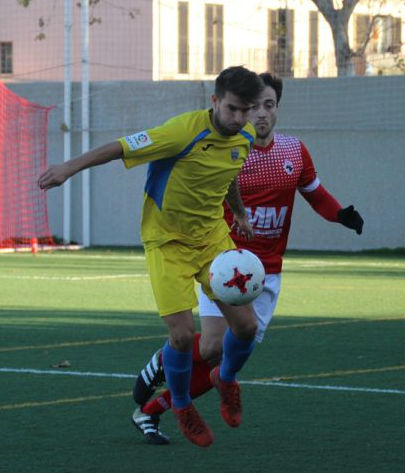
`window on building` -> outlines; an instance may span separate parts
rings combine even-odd
[[[392,17],[392,31],[391,46],[392,50],[391,52],[395,54],[399,53],[401,49],[401,38],[402,32],[401,30],[402,26],[402,22],[401,18],[397,17]]]
[[[366,50],[366,54],[372,54],[397,53],[400,51],[401,43],[401,20],[402,19],[390,16],[380,16],[373,22],[373,27],[369,30],[373,20],[372,16],[364,14],[357,14],[355,18],[355,22],[356,32],[355,30],[356,47],[358,48],[362,47],[369,36],[370,36]]]
[[[178,73],[189,73],[189,22],[189,7],[188,2],[178,2]]]
[[[0,53],[1,57],[0,64],[0,73],[4,74],[13,72],[12,61],[12,43],[10,42],[1,42],[0,45]]]
[[[361,48],[366,40],[369,34],[369,29],[371,21],[371,16],[364,14],[357,14],[355,17],[355,43],[356,49]]]
[[[308,52],[309,50],[308,65],[308,75],[311,77],[318,77],[318,11],[309,11],[309,45]]]
[[[223,5],[207,4],[205,6],[205,74],[215,74],[220,72],[223,68]]]
[[[371,16],[364,14],[355,15],[354,49],[358,50],[364,46],[364,44],[370,33]],[[367,63],[366,58],[363,54],[363,56],[354,56],[353,61],[355,70],[355,74],[361,76],[365,74],[367,70]]]
[[[271,72],[281,76],[293,76],[293,61],[294,39],[294,11],[286,9],[279,9],[275,10],[268,10],[268,67]]]

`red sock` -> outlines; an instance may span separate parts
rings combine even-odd
[[[195,362],[200,362],[204,361],[201,356],[200,351],[200,343],[201,333],[196,333],[194,334],[193,349],[193,364],[194,366]]]
[[[208,391],[213,387],[210,377],[210,372],[212,368],[208,362],[204,360],[200,362],[193,362],[193,369],[191,378],[190,389],[190,395],[192,399],[198,397]]]
[[[208,362],[202,359],[199,350],[199,343],[201,335],[200,333],[196,333],[194,337],[193,352],[193,363],[190,387],[190,395],[192,399],[198,397],[211,389],[213,386],[210,379],[210,375],[211,367]],[[154,399],[143,406],[142,411],[143,412],[150,415],[159,415],[171,408],[171,396],[169,390],[166,390]]]
[[[154,399],[145,404],[141,409],[142,412],[149,415],[161,415],[167,410],[171,408],[171,395],[168,389],[160,394]]]

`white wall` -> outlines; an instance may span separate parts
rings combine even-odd
[[[404,247],[405,226],[404,97],[404,82],[402,77],[362,77],[331,79],[286,80],[279,115],[278,131],[296,135],[304,141],[311,153],[322,182],[344,206],[354,203],[365,219],[364,234],[360,237],[343,227],[325,222],[297,195],[289,247],[299,249],[359,250],[385,247],[389,248]],[[208,107],[213,82],[146,82],[100,83],[92,84],[91,127],[91,146],[95,147],[117,137],[161,123],[171,116],[188,110]],[[139,226],[146,170],[146,166],[126,171],[120,161],[91,170],[91,241],[93,245],[140,245]],[[48,163],[63,162],[63,137],[60,129],[63,119],[63,83],[33,83],[29,84],[8,84],[12,90],[25,98],[44,105],[58,105],[50,114]],[[81,242],[81,177],[75,175],[72,186],[72,238]],[[62,189],[55,189],[48,192],[50,222],[52,233],[62,236]],[[73,98],[73,155],[80,154],[80,86],[75,84]]]

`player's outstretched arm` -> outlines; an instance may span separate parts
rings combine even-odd
[[[59,165],[51,166],[43,173],[38,177],[38,186],[42,189],[47,190],[62,184],[69,178],[78,172],[91,167],[103,164],[122,157],[123,153],[122,145],[117,140],[85,153],[74,159]]]
[[[225,199],[232,211],[234,215],[234,222],[231,228],[236,228],[238,234],[244,236],[248,241],[254,238],[253,230],[249,222],[243,203],[240,193],[236,177],[229,187],[227,195]]]
[[[346,208],[342,208],[338,201],[320,184],[315,190],[308,192],[305,191],[305,187],[300,189],[301,194],[318,214],[327,220],[333,222],[338,222],[347,227],[356,231],[356,233],[361,235],[364,221],[358,212],[355,210],[353,205]]]
[[[355,230],[357,234],[361,234],[362,232],[364,221],[359,212],[355,210],[353,205],[349,206],[338,211],[338,222],[348,228]]]

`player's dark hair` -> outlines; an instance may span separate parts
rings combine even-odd
[[[262,81],[258,75],[254,72],[249,70],[242,66],[232,66],[222,71],[218,76],[215,82],[215,93],[219,98],[223,98],[226,92],[230,92],[240,98],[243,102],[250,103],[255,101],[263,90],[264,86]]]
[[[269,86],[274,89],[275,93],[276,93],[277,105],[278,105],[281,99],[282,94],[283,84],[282,79],[268,72],[263,73],[259,74],[259,76],[262,80],[264,82],[265,86]]]

